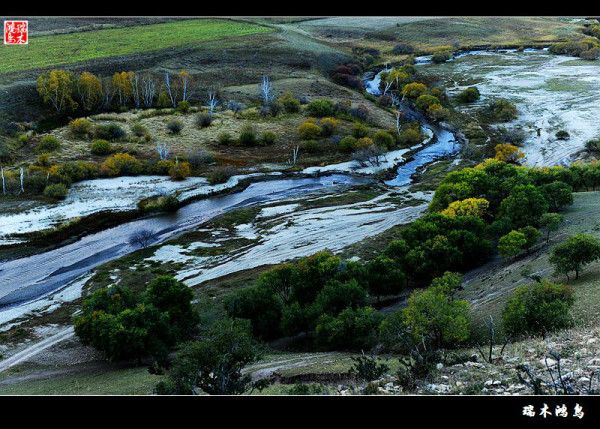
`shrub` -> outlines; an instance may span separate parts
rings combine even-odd
[[[409,128],[402,129],[398,137],[398,143],[402,146],[412,146],[421,143],[423,140],[423,136],[419,128],[415,127],[407,127]]]
[[[427,113],[428,117],[435,121],[442,121],[448,119],[450,115],[450,111],[439,104],[433,104],[427,108]]]
[[[259,356],[259,350],[252,338],[246,321],[226,319],[218,322],[208,330],[201,340],[187,343],[177,352],[168,375],[168,379],[159,383],[154,391],[158,394],[182,394],[191,395],[196,393],[198,389],[209,394],[224,395],[242,394],[249,390],[252,384],[250,375],[242,373],[242,369],[257,360]]]
[[[357,149],[357,140],[355,137],[351,136],[344,136],[340,141],[338,145],[340,151],[347,153],[350,153]]]
[[[238,140],[241,145],[248,146],[252,146],[257,143],[257,139],[256,132],[253,126],[249,125],[245,125],[241,130]]]
[[[306,109],[309,115],[321,118],[321,117],[332,116],[335,114],[335,105],[331,100],[327,99],[318,99],[312,101],[307,105]]]
[[[47,153],[42,153],[38,155],[36,159],[36,165],[42,167],[46,167],[50,166],[50,161],[49,154]]]
[[[326,118],[321,119],[320,123],[322,134],[322,135],[327,137],[333,135],[337,128],[338,124],[338,120],[334,118],[330,117],[326,117]]]
[[[60,183],[50,184],[45,187],[43,192],[45,196],[54,199],[63,199],[67,196],[68,188],[64,184]]]
[[[97,139],[101,139],[110,141],[114,141],[123,139],[126,135],[125,131],[122,127],[115,123],[105,124],[97,125],[94,130],[94,135]]]
[[[189,176],[191,172],[190,164],[187,162],[175,162],[169,170],[169,174],[172,180],[177,181],[185,180]]]
[[[179,102],[178,103],[176,108],[176,112],[177,111],[184,114],[189,112],[191,108],[191,103],[190,105],[189,101],[184,100]]]
[[[279,99],[279,102],[287,113],[296,113],[300,111],[300,105],[301,107],[300,101],[289,92],[285,92]]]
[[[402,91],[401,91],[403,95],[409,98],[415,99],[427,92],[427,87],[424,83],[413,82],[407,84],[403,86]]]
[[[212,116],[205,112],[201,112],[196,115],[195,122],[197,127],[201,128],[205,128],[211,125],[212,121]]]
[[[418,97],[415,102],[416,107],[420,109],[421,110],[425,111],[431,106],[436,104],[440,105],[440,100],[436,97],[432,95],[428,94],[423,94]]]
[[[352,132],[352,136],[353,136],[358,139],[359,138],[367,137],[369,134],[369,128],[366,124],[359,122],[355,122],[353,123]]]
[[[442,50],[436,51],[432,56],[432,62],[437,64],[445,62],[451,59],[452,57],[452,51],[444,49]]]
[[[395,137],[388,132],[381,130],[379,130],[374,134],[373,139],[374,143],[379,146],[387,149],[391,149],[395,146],[396,142]]]
[[[477,101],[480,97],[480,93],[477,87],[473,86],[474,87],[469,87],[460,92],[457,97],[458,100],[463,103],[471,103]]]
[[[156,235],[154,231],[147,229],[139,229],[130,235],[128,241],[131,246],[135,246],[137,247],[144,248],[148,247],[151,243],[156,237]]]
[[[362,137],[357,140],[356,145],[356,149],[365,149],[373,146],[374,144],[373,140],[371,138],[367,137]]]
[[[220,145],[229,145],[233,143],[233,138],[230,133],[224,132],[222,133],[221,133],[217,136],[217,140]]]
[[[600,139],[597,139],[593,140],[587,141],[585,146],[587,150],[596,154],[600,152]]]
[[[558,130],[555,135],[558,140],[567,140],[570,138],[570,134],[567,131],[563,130]]]
[[[395,45],[392,51],[395,55],[404,55],[402,54],[409,55],[413,53],[414,53],[414,47],[409,44],[405,43],[400,43],[396,45]]]
[[[91,153],[95,155],[108,155],[112,153],[113,149],[111,143],[106,140],[98,139],[92,141],[91,146]]]
[[[236,174],[236,170],[230,166],[221,166],[223,167],[218,167],[214,169],[208,177],[208,182],[212,185],[227,182],[230,178]]]
[[[378,362],[378,359],[374,356],[368,356],[363,353],[361,356],[355,357],[351,357],[353,364],[349,372],[350,374],[355,376],[358,380],[370,382],[380,378],[389,371],[389,366],[383,363]]]
[[[352,117],[361,121],[367,121],[369,118],[369,111],[367,107],[362,104],[358,106],[350,109],[350,114]]]
[[[494,158],[499,161],[517,164],[519,160],[525,157],[525,155],[518,147],[511,144],[505,143],[495,145],[495,154]]]
[[[570,309],[574,302],[573,289],[567,286],[555,284],[545,280],[535,284],[522,286],[516,289],[504,308],[502,315],[503,327],[505,333],[511,336],[545,334],[555,330],[565,328],[571,325]]]
[[[275,133],[268,131],[262,133],[260,137],[260,141],[262,145],[269,145],[274,144],[276,140],[276,136]]]
[[[86,137],[91,134],[93,129],[93,125],[89,119],[83,118],[78,118],[71,121],[68,126],[70,131],[74,136],[81,137]]]
[[[498,99],[491,101],[485,109],[484,112],[488,119],[494,122],[508,122],[513,120],[518,117],[518,112],[515,104],[505,99]]]
[[[134,136],[139,137],[144,137],[150,134],[149,133],[149,132],[145,126],[144,126],[140,123],[136,122],[131,126],[131,130]]]
[[[189,152],[187,158],[190,163],[193,167],[198,168],[204,166],[213,162],[214,160],[213,155],[209,152],[203,149],[199,148]]]
[[[170,133],[175,134],[179,134],[182,130],[184,126],[184,125],[181,121],[176,119],[173,119],[168,122],[166,126]]]
[[[321,135],[322,131],[321,127],[314,122],[310,120],[305,120],[298,128],[298,132],[302,140],[310,140],[318,138]]]
[[[305,141],[302,147],[303,152],[310,153],[318,153],[322,151],[323,149],[323,145],[318,142],[320,141],[314,140],[307,140],[309,141]]]
[[[101,165],[100,169],[102,173],[109,176],[130,175],[134,175],[141,174],[143,169],[141,162],[131,155],[126,153],[117,153],[107,158]]]
[[[346,308],[358,308],[366,305],[367,301],[367,294],[364,288],[358,284],[355,279],[346,282],[342,282],[335,280],[328,282],[318,294],[314,303],[314,311],[318,314],[324,314],[324,313],[336,315]]]
[[[55,151],[59,149],[61,145],[58,139],[54,136],[50,135],[45,135],[40,141],[36,147],[37,152],[50,152]]]

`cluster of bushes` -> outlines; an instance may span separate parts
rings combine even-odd
[[[516,119],[518,116],[518,112],[515,104],[508,100],[500,98],[489,101],[487,106],[483,107],[480,114],[483,119],[489,122],[509,122]]]
[[[396,294],[404,288],[404,277],[390,259],[380,259],[366,266],[339,258],[325,251],[292,263],[282,265],[262,275],[254,286],[242,289],[227,297],[225,305],[228,316],[250,320],[254,336],[265,340],[294,335],[304,332],[309,333],[317,346],[326,349],[354,349],[369,348],[374,344],[381,315],[368,305],[368,294]]]
[[[266,131],[258,135],[257,130],[251,125],[249,124],[242,127],[239,134],[238,138],[234,139],[229,133],[225,132],[218,135],[217,140],[220,145],[236,145],[248,147],[255,146],[265,146],[274,144],[277,138],[276,134],[270,131]]]
[[[193,295],[188,287],[169,276],[161,276],[150,282],[142,293],[135,293],[129,289],[120,285],[99,289],[84,300],[81,313],[74,321],[75,332],[84,345],[90,345],[103,352],[110,361],[124,360],[138,360],[150,356],[159,362],[164,362],[172,349],[178,343],[191,338],[195,332],[198,321],[198,315],[193,309],[191,303]]]
[[[341,85],[356,89],[363,89],[363,83],[360,77],[361,72],[362,74],[362,68],[359,64],[355,63],[348,63],[346,64],[340,65],[334,68],[330,74],[333,81]]]
[[[579,40],[573,40],[556,43],[550,46],[549,51],[554,54],[559,54],[575,56],[589,60],[597,60],[600,56],[600,41],[595,37],[586,37]]]
[[[474,87],[469,87],[460,92],[457,96],[457,100],[463,103],[471,103],[477,101],[480,97],[480,93],[477,87],[473,86]]]

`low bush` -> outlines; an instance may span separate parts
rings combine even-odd
[[[247,146],[252,146],[256,145],[257,141],[257,137],[256,132],[253,126],[249,125],[245,125],[241,130],[239,136],[238,141],[240,145]]]
[[[189,176],[191,172],[190,164],[187,162],[175,162],[169,170],[169,175],[173,181],[178,181],[185,180]]]
[[[222,166],[214,169],[208,177],[208,181],[211,185],[223,183],[227,182],[227,181],[238,172],[233,167],[229,166]]]
[[[37,152],[51,152],[55,151],[59,149],[61,145],[59,140],[55,136],[49,135],[45,135],[40,141],[36,147]]]
[[[174,119],[173,119],[168,122],[166,126],[170,133],[175,134],[179,134],[182,130],[184,128],[184,124],[180,120]]]
[[[322,128],[312,120],[309,119],[303,122],[298,128],[298,133],[301,139],[305,140],[309,140],[316,139],[320,136],[322,132]]]
[[[320,118],[322,117],[333,116],[335,113],[335,104],[331,100],[327,99],[318,99],[312,101],[307,105],[306,109],[309,115]]]
[[[279,102],[287,113],[296,113],[300,111],[301,106],[300,101],[289,92],[285,92],[279,99]]]
[[[217,136],[217,140],[220,145],[228,145],[233,144],[234,140],[230,133],[224,132],[222,133],[221,133]]]
[[[50,198],[60,200],[58,199],[63,199],[67,196],[68,188],[64,184],[60,183],[50,184],[46,186],[43,192],[45,196]]]
[[[113,141],[121,140],[126,137],[126,132],[122,127],[115,123],[105,124],[97,125],[94,129],[94,134],[95,138],[104,140]]]
[[[209,127],[212,123],[212,119],[211,115],[206,112],[201,112],[196,115],[195,121],[196,125],[196,126],[200,128],[204,128]]]
[[[125,153],[117,153],[107,158],[101,165],[100,169],[101,173],[108,176],[131,175],[137,175],[143,173],[143,164],[132,155]]]
[[[92,134],[93,129],[93,125],[91,121],[85,118],[78,118],[71,121],[68,126],[70,131],[74,136],[79,137],[86,137]]]
[[[276,134],[272,132],[268,131],[261,133],[260,139],[260,143],[263,145],[270,145],[275,143],[276,139]]]
[[[97,139],[92,141],[90,148],[92,154],[102,156],[111,154],[113,151],[113,147],[109,141],[100,139]]]
[[[566,131],[564,130],[560,130],[556,132],[555,137],[559,140],[567,140],[570,138],[570,134]]]
[[[474,87],[469,87],[460,92],[457,96],[457,98],[460,102],[465,103],[471,103],[476,101],[479,100],[480,96],[480,92],[479,92],[478,88],[473,86]]]
[[[181,101],[177,104],[176,111],[184,114],[189,112],[191,108],[191,103],[190,105],[189,101],[184,100],[182,101]]]

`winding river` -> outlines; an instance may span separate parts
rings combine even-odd
[[[355,185],[373,183],[374,179],[360,175],[332,173],[328,175],[316,177],[303,177],[269,180],[252,183],[244,190],[233,194],[209,197],[186,205],[174,214],[162,214],[125,223],[118,226],[88,235],[75,242],[43,253],[6,262],[0,266],[0,312],[10,309],[55,292],[74,280],[84,276],[95,267],[138,250],[129,244],[129,236],[139,229],[149,229],[155,233],[153,244],[160,243],[192,229],[217,216],[237,208],[280,201],[290,198],[322,192],[342,192]],[[411,183],[411,176],[420,168],[439,158],[456,152],[458,147],[452,133],[439,127],[422,123],[434,133],[430,143],[418,150],[409,161],[399,166],[395,178],[386,182],[389,187],[403,187]]]

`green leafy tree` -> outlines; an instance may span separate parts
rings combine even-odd
[[[546,243],[550,242],[549,241],[551,232],[558,230],[559,227],[565,218],[561,214],[555,213],[545,213],[540,219],[540,224],[546,231]]]
[[[555,212],[560,210],[565,207],[573,204],[573,196],[572,194],[573,190],[571,186],[561,181],[555,181],[553,182],[542,186],[541,189],[545,197],[549,204],[549,210]]]
[[[522,286],[516,289],[512,296],[508,301],[502,313],[503,327],[506,334],[511,336],[545,334],[552,331],[570,326],[571,322],[570,310],[574,302],[573,289],[567,286],[555,284],[545,280],[536,284]]]
[[[470,313],[468,301],[454,299],[446,287],[439,284],[422,291],[415,291],[409,297],[406,308],[402,309],[402,316],[405,324],[415,341],[419,341],[426,336],[431,336],[433,343],[437,348],[454,346],[469,339],[470,331]]]
[[[41,74],[37,80],[37,91],[44,102],[51,105],[57,113],[62,113],[69,110],[77,110],[78,104],[73,98],[75,86],[75,78],[72,72],[64,70],[54,69]]]
[[[527,239],[524,233],[514,230],[508,233],[500,238],[498,244],[498,250],[501,256],[506,257],[513,257],[519,254],[524,250],[527,243]]]
[[[548,211],[549,205],[543,194],[536,186],[530,184],[528,185],[517,185],[502,202],[500,208],[501,215],[509,219],[515,227],[524,227],[528,225],[537,225],[542,215]]]
[[[381,296],[388,295],[397,294],[405,287],[406,281],[405,275],[397,262],[390,258],[381,255],[371,261],[366,266],[366,276],[369,292],[377,297],[378,301]]]
[[[341,282],[337,280],[333,280],[327,283],[317,296],[315,300],[314,307],[317,314],[338,314],[343,310],[347,308],[358,308],[366,305],[367,301],[367,294],[363,287],[359,285],[357,281],[353,279],[346,282]]]
[[[339,315],[335,316],[325,314],[320,317],[315,330],[317,343],[322,347],[326,349],[343,350],[368,350],[375,345],[377,338],[377,331],[383,317],[379,312],[370,307],[357,308],[359,309],[348,308],[342,311]]]
[[[591,235],[581,233],[570,237],[564,242],[558,245],[553,249],[549,260],[554,266],[557,274],[565,274],[569,279],[569,273],[574,271],[576,280],[578,278],[583,266],[600,259],[600,240]]]

